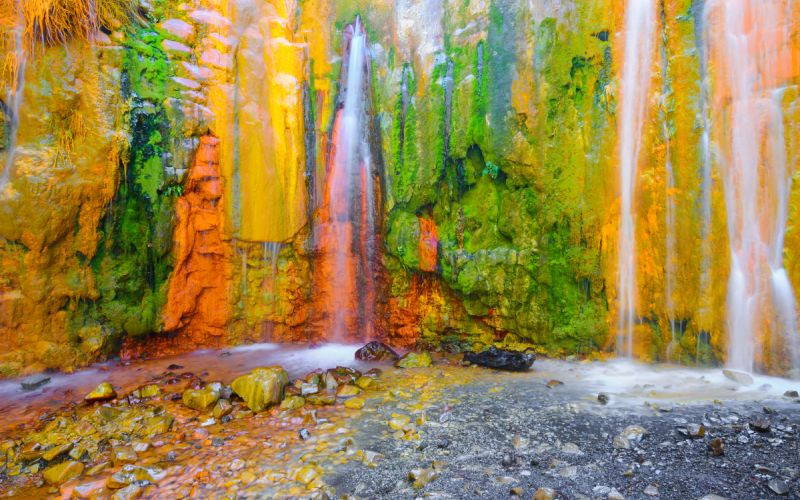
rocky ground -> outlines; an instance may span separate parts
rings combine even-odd
[[[554,365],[538,360],[531,372],[511,373],[461,366],[457,356],[435,356],[431,367],[427,356],[408,358],[405,369],[384,364],[367,376],[348,379],[354,372],[339,370],[339,389],[301,396],[305,392],[334,383],[326,371],[291,382],[283,403],[258,412],[249,408],[254,401],[237,397],[223,379],[219,385],[185,368],[167,370],[129,393],[111,396],[112,386],[98,387],[98,401],[87,401],[44,413],[19,425],[3,424],[1,448],[7,458],[0,468],[0,494],[21,498],[357,498],[662,498],[800,498],[800,398],[757,389],[747,398],[715,398],[715,391],[672,398],[648,389],[649,399],[611,392],[600,394],[593,384],[570,373],[579,363]]]

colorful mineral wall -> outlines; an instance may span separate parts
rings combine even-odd
[[[632,356],[645,360],[698,364],[725,363],[744,345],[755,369],[785,373],[798,364],[790,356],[798,337],[793,290],[800,285],[798,182],[792,183],[800,160],[800,4],[795,0],[721,2],[710,0],[157,0],[114,3],[97,22],[57,24],[59,36],[36,40],[20,51],[19,34],[49,26],[6,3],[0,11],[4,61],[26,61],[4,72],[0,207],[0,337],[0,375],[74,367],[121,352],[154,354],[251,341],[314,341],[332,339],[323,295],[338,291],[331,278],[355,264],[325,261],[324,225],[340,112],[344,105],[348,31],[358,16],[365,29],[369,67],[365,95],[375,196],[378,263],[368,274],[366,260],[354,267],[355,290],[374,285],[374,293],[348,294],[345,340],[379,337],[404,347],[422,344],[456,349],[493,342],[530,343],[551,354],[584,354],[616,350],[620,328],[620,247],[622,213],[630,213],[633,258],[628,319]],[[622,176],[626,57],[638,57],[643,81],[632,198],[623,203]],[[760,232],[747,264],[738,263],[741,231],[730,220],[746,203],[735,187],[737,167],[755,175],[753,219]],[[738,88],[730,65],[731,37],[738,30],[754,81]],[[741,108],[760,123],[746,164],[733,165],[741,147]],[[633,38],[627,18],[633,8],[645,8],[653,20],[646,43],[628,45]],[[359,256],[365,218],[349,217],[350,237],[338,240],[344,255]],[[750,297],[755,308],[742,335],[729,312]],[[737,268],[745,278],[744,292],[730,296]],[[93,2],[58,0],[76,8]],[[343,206],[366,198],[347,195]]]

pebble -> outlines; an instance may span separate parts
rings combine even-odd
[[[27,377],[21,381],[21,386],[23,390],[30,391],[37,389],[47,384],[51,381],[51,377],[42,374],[30,375],[32,376]]]
[[[708,443],[708,447],[714,456],[722,456],[724,453],[724,443],[721,438],[714,438]]]
[[[643,491],[645,495],[650,496],[657,496],[659,495],[659,491],[656,485],[650,484]]]
[[[624,500],[625,497],[615,488],[612,488],[608,494],[608,500]]]
[[[697,439],[705,436],[705,429],[704,425],[700,424],[691,423],[686,425],[686,430],[691,438]]]
[[[597,397],[598,402],[603,405],[607,405],[609,401],[609,399],[608,395],[604,393],[600,393]]]
[[[788,485],[785,481],[778,479],[772,479],[768,482],[768,486],[771,491],[778,495],[787,495],[789,491]]]
[[[563,382],[558,380],[552,379],[553,380],[549,380],[546,384],[547,387],[552,389],[552,388],[563,385]]]
[[[788,390],[784,392],[784,397],[791,398],[796,398],[800,397],[800,392],[799,394],[797,390]]]
[[[757,432],[766,433],[770,431],[771,425],[769,421],[765,419],[759,419],[755,419],[749,422],[749,427]]]
[[[305,428],[301,428],[298,432],[299,438],[302,440],[307,440],[310,436],[310,432]]]
[[[536,490],[533,497],[533,500],[551,500],[555,499],[556,493],[554,489],[547,487],[541,487]]]

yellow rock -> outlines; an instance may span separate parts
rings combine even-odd
[[[355,385],[362,389],[363,390],[367,390],[374,385],[374,381],[371,377],[361,376],[355,381]]]
[[[415,352],[411,351],[404,356],[394,365],[401,368],[428,367],[432,365],[432,359],[429,353],[425,351],[419,352]]]
[[[184,405],[190,408],[200,411],[205,411],[212,407],[220,398],[221,383],[212,383],[207,385],[202,389],[189,389],[185,390],[182,397]]]
[[[403,430],[411,423],[411,419],[408,415],[393,413],[388,423],[389,427],[395,430]]]
[[[51,461],[55,458],[62,454],[67,452],[73,447],[73,443],[67,443],[62,445],[51,448],[43,453],[42,454],[42,458],[47,461]]]
[[[58,486],[81,475],[84,469],[84,464],[76,461],[66,461],[45,469],[43,473],[43,477],[48,484]]]
[[[340,386],[337,390],[337,396],[343,398],[347,398],[356,396],[362,391],[359,387],[352,385],[348,384]]]
[[[107,382],[103,382],[96,387],[93,391],[86,395],[84,399],[89,402],[110,400],[116,397],[117,395],[111,384]]]
[[[294,475],[295,480],[304,484],[309,484],[315,479],[320,476],[320,472],[319,468],[313,465],[305,465],[296,471]]]
[[[281,402],[280,407],[282,409],[292,410],[300,408],[305,405],[305,399],[300,396],[288,396]]]
[[[279,403],[283,398],[285,388],[288,383],[288,375],[282,367],[276,366],[260,368],[254,369],[251,373],[241,376],[234,380],[231,386],[234,392],[242,398],[250,409],[257,412],[263,410],[271,405]]]
[[[354,397],[344,402],[344,407],[351,409],[359,409],[363,408],[365,404],[365,400],[360,397]]]

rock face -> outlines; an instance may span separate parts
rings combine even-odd
[[[246,405],[252,410],[258,412],[272,405],[280,403],[284,395],[284,390],[288,382],[288,375],[281,367],[273,366],[275,367],[258,368],[246,375],[241,376],[235,379],[231,385],[234,392],[245,401]]]
[[[390,347],[378,341],[372,341],[357,350],[355,354],[355,359],[363,361],[394,361],[399,359],[399,355]]]
[[[201,138],[192,166],[188,173],[183,194],[176,204],[177,217],[174,235],[175,255],[176,259],[167,298],[163,330],[179,334],[173,341],[181,347],[218,347],[224,345],[226,330],[230,314],[229,291],[231,247],[225,232],[225,216],[223,209],[224,182],[220,174],[220,142],[218,138],[208,135]]]
[[[156,354],[264,340],[308,341],[329,338],[325,325],[333,308],[313,303],[315,288],[336,299],[337,288],[317,286],[338,273],[347,273],[348,300],[342,302],[348,326],[376,332],[395,347],[456,346],[461,350],[512,336],[559,354],[609,347],[616,308],[618,208],[617,127],[623,90],[619,73],[625,37],[623,1],[433,2],[374,0],[366,10],[335,0],[228,2],[166,0],[142,3],[139,21],[115,27],[111,35],[84,32],[48,42],[29,59],[18,117],[3,105],[3,123],[19,122],[15,153],[10,155],[6,126],[0,133],[0,165],[13,164],[0,191],[0,345],[0,377],[75,367],[110,355],[124,344],[123,355]],[[724,311],[730,255],[710,251],[711,243],[725,240],[726,203],[723,182],[698,181],[697,173],[710,168],[709,179],[722,176],[718,159],[698,146],[711,137],[710,149],[728,150],[723,130],[704,126],[729,112],[731,99],[721,74],[718,25],[687,14],[683,2],[665,1],[653,47],[649,102],[640,137],[640,162],[653,170],[637,184],[636,237],[639,302],[650,307],[636,331],[635,355],[644,360],[676,358],[703,363],[721,362],[727,357]],[[347,87],[341,28],[352,25],[356,9],[369,36],[368,119],[371,131],[356,142],[371,151],[369,172],[381,209],[367,213],[350,203],[364,217],[341,224],[330,208],[343,200],[327,200]],[[800,69],[789,61],[800,43],[794,34],[783,42],[760,44],[778,62],[760,79],[781,92],[787,131],[798,125],[792,108]],[[360,273],[367,263],[338,265],[325,234],[339,229],[357,235],[374,226],[374,273]],[[761,368],[783,373],[790,371],[789,343],[766,331],[770,346],[757,361]],[[789,283],[800,285],[800,226],[787,224],[784,265]],[[659,337],[680,315],[682,342],[670,343]],[[797,21],[786,16],[780,16],[770,33],[796,33]],[[797,170],[796,151],[780,151],[786,179]],[[798,209],[798,182],[786,194],[789,221]],[[697,245],[678,245],[667,259],[668,241],[697,241]],[[675,295],[663,300],[668,279]],[[13,56],[1,42],[0,57]],[[0,94],[13,90],[2,80]]]
[[[493,346],[487,350],[479,353],[469,352],[464,354],[464,360],[476,365],[499,370],[516,371],[526,371],[531,367],[535,360],[536,355],[518,352],[499,349]]]
[[[400,368],[406,368],[427,367],[432,365],[432,359],[429,353],[424,351],[420,352],[415,352],[413,351],[408,353],[398,360],[394,365]]]

